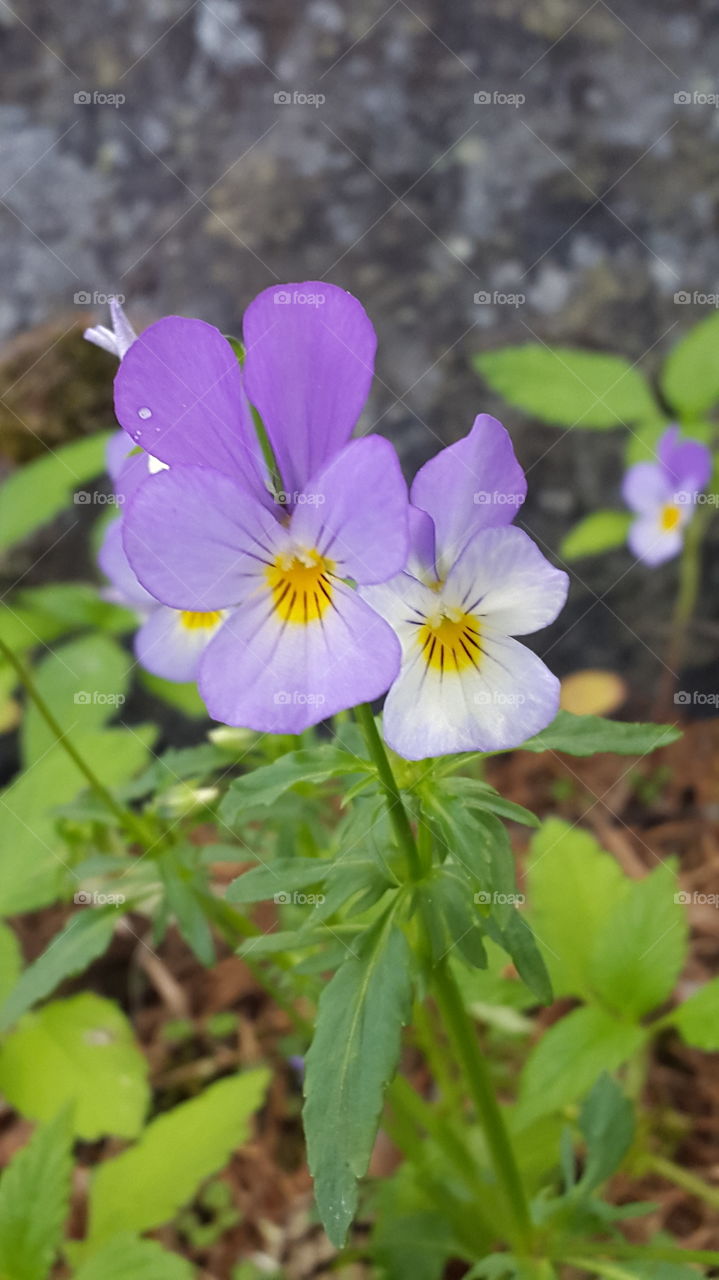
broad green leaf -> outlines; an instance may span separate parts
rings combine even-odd
[[[178,1210],[193,1197],[199,1185],[224,1165],[229,1157],[248,1137],[250,1117],[261,1107],[270,1074],[264,1069],[256,1069],[222,1080],[208,1087],[202,1094],[161,1115],[148,1126],[137,1144],[114,1159],[100,1165],[92,1181],[89,1198],[89,1223],[87,1253],[92,1254],[118,1233],[148,1231],[172,1219]]]
[[[133,1235],[114,1236],[74,1273],[74,1280],[193,1280],[194,1271],[189,1262],[177,1255],[169,1253],[154,1240],[142,1240]]]
[[[227,769],[227,758],[225,753],[211,743],[207,742],[192,747],[166,750],[161,756],[155,758],[147,769],[122,791],[123,798],[134,799],[172,787],[179,782],[188,780],[202,782],[209,778],[215,771]]]
[[[700,416],[715,405],[719,399],[719,363],[716,358],[719,347],[719,313],[715,312],[692,328],[672,349],[664,364],[661,375],[662,390],[668,402],[683,416]]]
[[[624,545],[633,519],[632,513],[610,510],[601,510],[588,515],[570,530],[560,545],[559,555],[568,561],[591,555],[602,553]]]
[[[522,1073],[516,1119],[518,1124],[527,1125],[539,1117],[563,1108],[585,1093],[603,1071],[612,1072],[630,1058],[644,1043],[648,1032],[639,1026],[620,1022],[598,1007],[583,1007],[573,1011],[549,1028],[530,1055]]]
[[[36,1130],[28,1144],[16,1154],[0,1180],[0,1276],[9,1280],[46,1280],[62,1240],[64,1222],[69,1210],[72,1172],[71,1137],[68,1112],[64,1110],[45,1127]]]
[[[715,978],[703,986],[671,1013],[671,1021],[688,1044],[708,1052],[719,1052],[719,978]]]
[[[627,891],[596,940],[590,964],[589,982],[605,1004],[615,1009],[621,1017],[638,1019],[664,1002],[670,996],[686,958],[688,929],[686,910],[676,899],[677,881],[673,868],[665,863],[643,879],[629,883]]]
[[[20,973],[22,960],[20,948],[15,932],[5,923],[0,922],[0,1001],[6,1000],[18,979]]]
[[[643,1262],[623,1260],[619,1263],[612,1263],[612,1275],[611,1280],[700,1280],[699,1274],[695,1268],[685,1264],[662,1261],[652,1259]]]
[[[550,973],[556,995],[580,995],[589,1001],[593,998],[591,964],[598,940],[614,929],[613,920],[631,885],[615,861],[588,832],[554,817],[546,821],[531,843],[526,868],[526,881],[529,900],[529,914]]]
[[[523,743],[519,749],[538,753],[547,750],[578,756],[589,756],[603,752],[615,754],[643,756],[674,742],[681,736],[681,731],[674,726],[649,723],[632,723],[610,720],[596,716],[578,716],[566,711],[560,711],[553,722],[539,734]]]
[[[0,604],[0,633],[8,646],[17,651],[31,649],[41,644],[48,644],[69,633],[87,629],[97,629],[113,634],[120,634],[136,626],[136,615],[100,597],[95,587],[79,583],[51,583],[13,593],[6,604]]]
[[[369,768],[367,763],[333,745],[326,745],[289,752],[270,764],[256,769],[250,773],[232,781],[221,806],[221,817],[230,825],[238,819],[244,810],[258,806],[271,806],[285,791],[299,783],[322,783],[336,776],[353,774]]]
[[[105,468],[105,455],[110,433],[102,433],[59,446],[50,453],[27,464],[13,473],[0,487],[0,551],[21,540],[53,518],[69,504],[71,494],[86,481],[102,473]]]
[[[544,345],[532,343],[480,354],[473,359],[475,367],[494,390],[511,404],[550,424],[594,428],[608,428],[656,417],[657,406],[642,375],[622,357],[562,347],[550,348]]]
[[[323,881],[338,866],[334,860],[321,859],[297,858],[288,860],[280,859],[269,865],[252,868],[233,881],[228,888],[226,895],[228,901],[239,903],[249,903],[274,898],[284,904],[291,899],[292,892]]]
[[[26,1014],[0,1049],[0,1087],[11,1104],[24,1115],[43,1122],[51,1118],[63,1106],[74,1102],[74,1133],[90,1141],[109,1133],[130,1138],[140,1132],[149,1100],[147,1062],[135,1043],[130,1025],[119,1009],[112,1002],[88,993],[52,1003],[35,1012]]]
[[[634,1135],[634,1114],[631,1102],[626,1098],[617,1084],[608,1074],[602,1074],[584,1101],[580,1112],[579,1125],[586,1142],[587,1150],[582,1175],[577,1190],[584,1194],[592,1192],[610,1177],[619,1167],[631,1145]]]
[[[553,998],[553,991],[549,973],[529,922],[518,910],[512,908],[503,920],[497,920],[496,916],[487,921],[488,931],[497,943],[502,946],[511,958],[522,980],[542,1004],[550,1004]]]
[[[318,1209],[328,1236],[335,1246],[342,1247],[357,1204],[357,1179],[366,1174],[381,1113],[385,1087],[395,1072],[400,1050],[401,1029],[409,1015],[412,986],[410,956],[404,935],[393,925],[391,915],[377,923],[365,937],[362,949],[349,957],[325,987],[320,998],[315,1036],[307,1057],[304,1118],[310,1168],[313,1175]]]
[[[132,658],[110,638],[102,635],[94,635],[81,638],[64,645],[39,663],[33,675],[39,692],[66,732],[71,736],[98,728],[115,715],[124,702],[133,663]],[[22,730],[22,750],[26,766],[40,758],[56,739],[33,702],[28,703]]]
[[[52,992],[65,979],[83,971],[96,958],[104,953],[110,943],[118,917],[117,908],[97,908],[78,911],[55,937],[42,955],[25,970],[0,1008],[0,1032],[7,1030],[29,1009]]]

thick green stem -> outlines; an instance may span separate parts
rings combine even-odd
[[[432,975],[437,1005],[466,1078],[469,1093],[484,1130],[497,1181],[503,1189],[511,1220],[514,1224],[512,1244],[519,1252],[528,1253],[531,1247],[532,1227],[526,1196],[512,1146],[484,1059],[478,1045],[474,1026],[467,1012],[446,960],[436,966]],[[398,843],[405,854],[412,879],[419,880],[423,873],[423,864],[395,776],[370,708],[366,704],[356,709],[357,719],[363,731],[371,758],[376,767],[386,798],[390,820]]]
[[[699,1177],[670,1160],[658,1155],[648,1155],[639,1162],[643,1170],[655,1173],[716,1209],[719,1210],[719,1188],[710,1186]]]
[[[15,652],[0,638],[0,652],[14,669],[20,682],[35,705],[58,743],[80,771],[102,804],[111,812],[130,838],[139,843],[147,850],[157,843],[155,833],[148,828],[139,816],[122,806],[97,776],[63,729],[38,689],[29,670]]]

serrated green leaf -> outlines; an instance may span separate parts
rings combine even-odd
[[[36,666],[34,677],[37,689],[64,729],[72,735],[99,728],[118,711],[124,701],[133,661],[122,648],[107,636],[91,635],[72,641],[46,657]],[[55,736],[33,702],[29,702],[24,719],[21,737],[23,756],[26,766],[40,758],[55,741]]]
[[[280,859],[269,865],[252,868],[238,877],[229,885],[226,896],[228,901],[236,903],[249,903],[262,901],[279,896],[282,902],[287,902],[293,891],[303,889],[310,885],[322,883],[337,865],[334,860],[322,859],[296,858],[292,859]]]
[[[115,907],[79,910],[55,937],[42,955],[26,969],[0,1008],[0,1032],[7,1030],[29,1009],[52,992],[62,981],[82,971],[109,946],[119,914]]]
[[[708,1052],[719,1052],[719,977],[708,982],[670,1013],[671,1024],[679,1031],[685,1041],[690,1045]]]
[[[49,521],[68,505],[72,493],[84,482],[102,473],[105,468],[105,455],[110,433],[106,432],[58,446],[50,453],[27,464],[13,473],[2,485],[0,492],[0,551],[18,542]]]
[[[699,416],[714,406],[719,400],[719,365],[716,352],[719,348],[719,316],[716,312],[694,326],[672,349],[664,364],[661,375],[661,388],[668,402],[680,413],[687,416]]]
[[[270,764],[260,767],[238,779],[233,780],[222,803],[220,811],[222,819],[232,825],[247,808],[260,806],[265,807],[273,804],[289,789],[299,783],[310,783],[319,784],[337,776],[354,774],[369,766],[363,761],[336,746],[327,744],[316,747],[289,752]]]
[[[601,999],[623,1017],[638,1019],[662,1003],[671,993],[686,959],[688,928],[686,912],[675,896],[678,887],[675,873],[671,866],[663,864],[642,880],[630,883],[622,899],[615,907],[609,921],[596,940],[589,966],[589,982]]]
[[[657,406],[642,375],[623,357],[568,348],[529,343],[480,354],[472,362],[491,387],[510,403],[545,422],[556,425],[604,429],[656,417]]]
[[[442,793],[447,796],[454,796],[470,807],[531,827],[539,827],[539,819],[530,811],[522,806],[507,800],[488,784],[475,779],[459,776],[455,776],[442,781]]]
[[[115,1236],[74,1273],[74,1280],[193,1280],[194,1273],[190,1263],[178,1255],[169,1253],[157,1242],[150,1240],[140,1240],[135,1235],[125,1235]]]
[[[581,1179],[576,1189],[581,1194],[591,1193],[611,1176],[619,1167],[631,1145],[634,1134],[634,1114],[631,1102],[626,1098],[617,1084],[609,1075],[603,1073],[585,1099],[580,1112],[579,1125],[586,1142],[587,1150]]]
[[[560,544],[559,555],[567,561],[612,550],[624,545],[633,519],[632,513],[610,510],[601,510],[588,515],[572,528]]]
[[[63,1236],[63,1225],[69,1209],[72,1167],[70,1118],[66,1111],[56,1116],[46,1127],[36,1130],[28,1144],[16,1154],[0,1180],[0,1276],[9,1280],[45,1280],[56,1257]]]
[[[590,1000],[594,998],[591,970],[592,959],[599,939],[612,929],[616,913],[631,885],[616,862],[588,832],[555,818],[547,819],[530,844],[526,868],[526,881],[529,900],[529,917],[534,926],[557,996],[574,995]]]
[[[642,756],[672,743],[681,737],[681,731],[674,726],[648,723],[632,723],[610,720],[603,717],[591,715],[575,715],[566,711],[560,711],[553,722],[539,734],[523,743],[519,749],[538,753],[547,750],[579,756],[589,756],[601,753]]]
[[[541,1116],[560,1110],[585,1093],[592,1085],[602,1071],[612,1072],[630,1058],[644,1043],[647,1033],[643,1028],[629,1023],[621,1023],[599,1007],[583,1007],[573,1011],[549,1028],[530,1055],[522,1073],[516,1119],[518,1125],[527,1125]]]
[[[385,1087],[395,1072],[400,1050],[401,1029],[409,1017],[412,986],[410,956],[404,935],[393,925],[391,915],[378,922],[366,936],[360,953],[349,957],[326,986],[320,998],[315,1036],[307,1057],[304,1118],[310,1168],[313,1175],[317,1207],[330,1240],[339,1248],[343,1244],[357,1205],[357,1179],[366,1174],[381,1113]]]
[[[109,1133],[133,1138],[141,1129],[148,1103],[147,1062],[136,1046],[131,1028],[121,1011],[112,1002],[90,994],[84,994],[51,1003],[33,1013],[27,1014],[4,1042],[0,1055],[0,1087],[10,1103],[24,1115],[42,1122],[51,1119],[63,1105],[74,1104],[73,1119],[76,1134],[91,1141]]]
[[[251,1116],[260,1108],[269,1080],[269,1073],[263,1068],[218,1081],[199,1096],[161,1115],[148,1126],[137,1144],[114,1159],[99,1166],[91,1184],[89,1199],[88,1253],[95,1254],[101,1245],[123,1231],[142,1233],[170,1220],[182,1206],[192,1198],[201,1182],[222,1167],[232,1152],[246,1140]]]

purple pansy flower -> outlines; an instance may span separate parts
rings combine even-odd
[[[569,578],[546,560],[525,532],[509,526],[526,493],[526,482],[504,427],[488,415],[478,416],[468,437],[444,450],[420,470],[411,488],[411,552],[407,569],[388,582],[361,591],[364,598],[392,624],[403,646],[402,668],[386,699],[383,727],[388,743],[401,755],[411,760],[472,750],[492,751],[515,747],[553,720],[559,704],[559,684],[541,660],[513,637],[530,633],[554,621],[565,602]]]
[[[170,467],[137,489],[123,518],[125,551],[142,585],[167,607],[185,612],[231,611],[201,659],[198,683],[211,715],[223,722],[269,732],[298,732],[336,712],[384,693],[399,670],[400,648],[392,629],[364,602],[348,582],[366,585],[383,581],[403,568],[408,549],[406,488],[393,447],[379,436],[347,443],[369,390],[376,341],[370,321],[357,300],[333,286],[311,282],[268,289],[248,308],[244,328],[246,355],[242,371],[231,346],[216,329],[199,321],[167,318],[143,333],[124,358],[116,379],[117,416],[133,440]],[[248,398],[260,414],[282,474],[283,491],[278,506],[268,488]]]
[[[678,426],[672,426],[662,436],[658,445],[658,460],[654,462],[640,462],[629,468],[625,475],[622,490],[624,501],[637,516],[630,529],[628,540],[630,548],[635,556],[649,565],[656,566],[678,554],[683,544],[683,531],[690,519],[697,496],[706,486],[711,474],[711,453],[705,445],[690,439],[680,440]]]

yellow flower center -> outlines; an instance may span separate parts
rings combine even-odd
[[[660,521],[662,530],[665,532],[673,531],[678,525],[681,517],[681,513],[678,507],[672,504],[667,504],[662,509]]]
[[[195,630],[215,627],[222,619],[222,611],[218,610],[204,612],[196,611],[183,611],[180,612],[180,621],[182,626],[188,630]]]
[[[443,675],[447,673],[459,672],[471,666],[478,668],[482,654],[479,621],[474,615],[450,608],[444,608],[442,612],[428,619],[418,630],[418,640],[427,666],[439,671]]]
[[[304,625],[320,620],[332,602],[332,588],[330,576],[334,568],[334,562],[323,557],[316,549],[280,555],[266,571],[266,578],[272,592],[274,609],[283,622]]]

